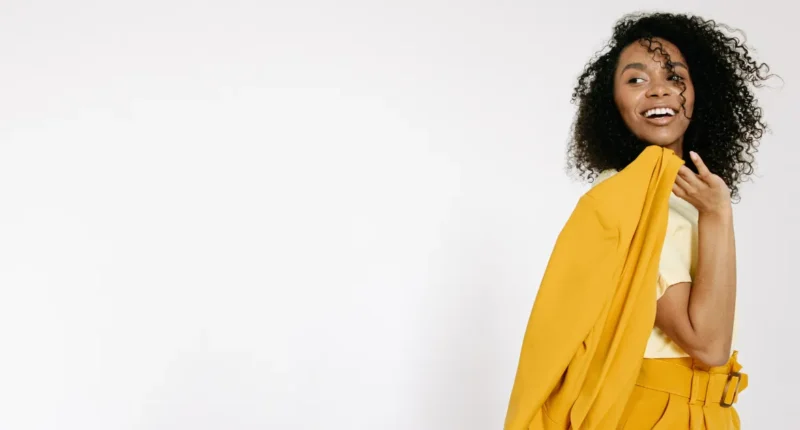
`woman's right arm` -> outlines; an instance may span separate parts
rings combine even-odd
[[[683,166],[676,181],[675,194],[692,204],[698,209],[698,259],[696,273],[692,283],[679,283],[670,287],[658,301],[657,308],[656,325],[689,355],[711,366],[722,365],[728,361],[731,349],[736,293],[736,267],[735,246],[730,192],[722,179],[710,173],[700,158],[692,156],[700,174],[696,175]]]

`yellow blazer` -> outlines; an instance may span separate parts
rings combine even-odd
[[[614,429],[635,384],[655,318],[658,265],[667,227],[668,201],[676,175],[684,161],[671,150],[649,145],[629,166],[583,195],[557,239],[534,303],[522,345],[519,363],[505,422],[505,430]]]

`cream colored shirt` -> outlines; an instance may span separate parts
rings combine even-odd
[[[698,248],[698,213],[696,208],[686,201],[672,193],[669,200],[669,210],[667,230],[660,260],[659,273],[656,285],[657,299],[661,297],[670,286],[680,283],[691,282],[696,271]],[[689,356],[661,330],[654,327],[647,344],[644,358],[669,358],[684,357]],[[601,172],[594,185],[599,183],[615,174],[615,169]]]

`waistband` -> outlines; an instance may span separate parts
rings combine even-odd
[[[740,372],[742,366],[737,362],[738,351],[734,351],[729,361],[725,365],[716,367],[707,367],[691,359],[644,359],[637,381],[637,385],[650,389],[669,393],[689,399],[689,404],[715,405],[725,407],[729,407],[738,401],[738,394],[748,386],[748,375]]]

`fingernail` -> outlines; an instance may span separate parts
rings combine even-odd
[[[692,151],[690,151],[690,156],[693,158],[697,158],[698,156],[698,154],[696,152]]]

